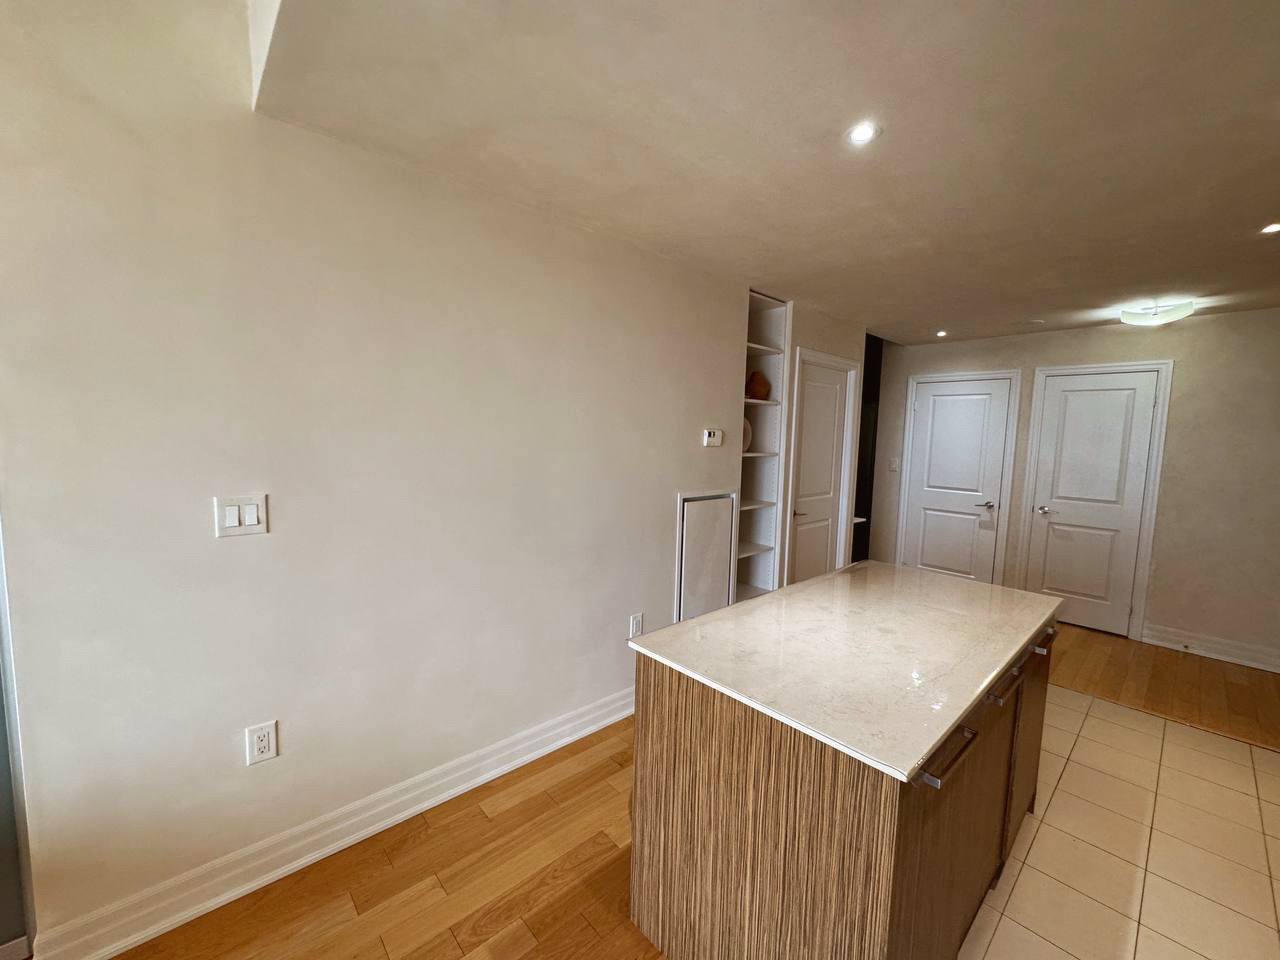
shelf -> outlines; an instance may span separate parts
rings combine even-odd
[[[769,356],[780,355],[783,353],[782,349],[748,341],[747,344],[747,356]]]
[[[741,455],[745,458],[769,458],[778,456],[777,452],[745,452]]]
[[[743,498],[740,505],[740,512],[775,507],[776,503],[774,501]]]
[[[773,546],[747,541],[740,541],[738,547],[737,555],[738,559],[757,555],[769,552],[773,550]]]
[[[736,589],[736,600],[741,601],[754,598],[765,594],[771,592],[768,588],[763,588],[750,583],[738,582]]]
[[[775,400],[758,400],[744,397],[744,404],[749,405],[772,406],[779,406],[781,401]]]

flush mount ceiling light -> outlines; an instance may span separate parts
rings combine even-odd
[[[1271,234],[1280,233],[1280,223],[1272,223],[1262,228],[1260,232],[1264,234]]]
[[[943,330],[936,331],[936,337],[943,338],[947,336],[947,331]]]
[[[1187,301],[1179,303],[1163,304],[1155,303],[1149,307],[1123,308],[1119,311],[1121,323],[1140,326],[1156,326],[1168,324],[1191,315],[1195,309],[1195,301]]]
[[[846,136],[847,142],[854,146],[864,146],[877,138],[881,132],[881,128],[873,120],[865,119],[856,124],[847,131]]]

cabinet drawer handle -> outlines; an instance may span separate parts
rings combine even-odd
[[[1003,707],[1016,691],[1026,678],[1026,673],[1017,669],[1015,679],[1001,693],[988,693],[984,698],[986,702],[995,704],[1000,707]]]
[[[978,736],[977,731],[966,727],[960,727],[967,741],[954,756],[941,773],[935,775],[925,771],[921,771],[920,778],[925,784],[936,789],[941,789],[949,777],[956,769],[975,742]]]
[[[1057,635],[1057,631],[1055,627],[1048,627],[1040,643],[1034,647],[1034,653],[1040,655],[1048,655],[1050,649]]]

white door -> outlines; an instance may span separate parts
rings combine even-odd
[[[1011,381],[1007,379],[917,383],[911,414],[913,418],[902,550],[902,563],[975,580],[993,583],[998,533],[1002,519],[1001,497],[1009,410]]]
[[[1065,598],[1058,614],[1060,620],[1123,635],[1128,629],[1153,424],[1158,373],[1153,371],[1051,376],[1045,379],[1034,480],[1027,589]]]
[[[680,602],[679,619],[685,620],[727,605],[729,601],[730,576],[732,571],[733,501],[729,496],[684,500],[683,507],[680,552]]]
[[[845,449],[847,406],[851,365],[835,368],[801,355],[798,362],[793,515],[790,554],[791,563],[790,582],[796,582],[831,571],[842,565],[840,512],[845,488],[848,453]]]

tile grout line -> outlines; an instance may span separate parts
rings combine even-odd
[[[1004,901],[996,912],[998,917],[996,925],[996,931],[993,931],[992,937],[988,942],[982,953],[980,960],[986,960],[991,948],[991,944],[994,943],[995,935],[999,928],[1000,923],[1007,917],[1006,909],[1014,893],[1014,889],[1011,889],[1009,896]],[[1039,817],[1035,817],[1032,813],[1033,819],[1037,821],[1031,845],[1029,845],[1025,855],[1030,856],[1031,848],[1034,845],[1035,839],[1044,823],[1044,816],[1048,811],[1048,803],[1046,802],[1044,810]],[[1050,792],[1050,801],[1056,792],[1063,773],[1060,772]],[[1026,861],[1026,856],[1020,861],[1021,865],[1019,879],[1021,879],[1021,870],[1025,870],[1027,866]],[[1078,740],[1078,733],[1072,733],[1072,744],[1069,750],[1074,749],[1075,742]],[[1039,939],[1045,940],[1046,943],[1050,943],[1053,946],[1057,946],[1041,936]],[[1017,922],[1010,917],[1009,919],[1012,924]],[[1028,930],[1034,936],[1040,936],[1032,931]],[[1039,804],[1039,797],[1037,793],[1037,807]],[[983,903],[989,907],[984,897]],[[1017,881],[1015,881],[1014,887],[1016,890]],[[1065,762],[1063,766],[1063,771],[1065,771]],[[1021,923],[1016,925],[1022,927]],[[1042,723],[1042,727],[1047,724]],[[1078,958],[1073,958],[1073,960],[1078,960]],[[1053,726],[1051,723],[1046,725]],[[1069,733],[1071,731],[1062,731]],[[996,908],[990,908],[994,910]],[[1022,929],[1028,929],[1024,927]],[[1042,734],[1043,737],[1043,729]]]
[[[1249,754],[1257,801],[1259,820],[1263,827],[1263,844],[1264,854],[1266,858],[1271,889],[1271,902],[1273,919],[1280,921],[1280,912],[1277,908],[1277,897],[1280,893],[1280,889],[1277,885],[1274,873],[1275,865],[1271,863],[1271,845],[1267,842],[1265,830],[1266,826],[1263,817],[1263,813],[1261,791],[1258,779],[1257,761],[1252,747],[1250,747]],[[1277,943],[1280,944],[1280,933],[1277,933]]]
[[[1151,874],[1170,884],[1188,892],[1195,896],[1208,902],[1217,905],[1243,919],[1276,932],[1275,928],[1269,926],[1256,918],[1240,912],[1234,908],[1183,884],[1157,873],[1152,872]],[[1167,934],[1161,934],[1167,938],[1174,939]]]
[[[1250,763],[1248,768],[1252,774],[1255,791],[1252,795],[1191,772],[1184,771],[1170,765],[1166,767],[1164,760],[1165,745],[1170,743],[1168,729],[1170,723],[1184,725],[1192,729],[1212,734],[1237,743],[1241,743],[1252,748],[1256,744],[1231,736],[1226,736],[1215,731],[1182,721],[1145,711],[1112,701],[1106,700],[1107,703],[1113,703],[1118,706],[1151,716],[1164,721],[1161,739],[1161,758],[1157,765],[1157,782],[1155,791],[1147,791],[1153,793],[1157,805],[1162,794],[1160,792],[1161,774],[1163,770],[1168,769],[1191,778],[1196,781],[1231,791],[1238,795],[1253,797],[1259,816],[1260,830],[1247,824],[1242,824],[1237,821],[1218,815],[1215,811],[1207,810],[1194,804],[1172,797],[1165,796],[1165,799],[1202,814],[1207,814],[1225,825],[1244,828],[1262,839],[1267,865],[1267,875],[1263,877],[1272,885],[1272,906],[1278,920],[1280,920],[1280,886],[1276,885],[1279,878],[1271,875],[1275,869],[1275,865],[1271,864],[1272,854],[1270,847],[1267,843],[1267,833],[1264,820],[1262,819],[1263,805],[1260,786],[1258,780],[1258,773],[1256,761],[1251,748],[1249,754]],[[1258,871],[1249,865],[1240,863],[1215,851],[1204,847],[1163,831],[1156,831],[1154,826],[1155,814],[1153,809],[1151,824],[1141,824],[1148,827],[1147,835],[1148,843],[1147,862],[1143,869],[1143,889],[1140,897],[1139,908],[1139,933],[1143,926],[1141,922],[1142,908],[1145,904],[1146,879],[1151,873],[1149,868],[1151,843],[1155,833],[1159,832],[1187,845],[1219,858],[1228,863],[1244,868],[1254,874],[1263,875]],[[1073,753],[1076,743],[1082,738],[1100,744],[1118,752],[1144,759],[1138,755],[1122,749],[1084,735],[1083,730],[1083,719],[1080,731],[1075,732],[1071,749]],[[1173,744],[1194,754],[1199,755],[1240,766],[1245,766],[1230,758],[1218,756],[1185,744]],[[1104,770],[1099,770],[1069,756],[1065,758],[1070,762],[1076,762],[1081,766],[1099,774],[1110,777],[1118,782],[1132,785],[1144,789],[1140,784],[1135,784]],[[1093,716],[1101,721],[1111,723],[1117,726],[1125,726],[1122,724],[1116,724],[1112,721],[1108,721],[1105,717],[1098,716],[1092,712],[1092,705],[1100,699],[1096,695],[1092,697],[1090,705],[1085,714],[1085,718]],[[1186,890],[1194,896],[1201,897],[1212,904],[1217,902],[1194,890],[1185,887],[1167,878],[1161,878],[1172,885]],[[1265,927],[1268,925],[1261,923],[1252,917],[1242,914],[1225,904],[1217,904],[1237,915]],[[1111,812],[1116,813],[1085,797],[1080,797],[1069,790],[1064,790],[1067,794]],[[1177,943],[1196,956],[1202,956],[1198,951],[1192,950],[1179,942],[1170,938],[1172,943]],[[1150,736],[1146,731],[1136,730],[1131,727],[1125,727],[1133,732]],[[1140,822],[1121,814],[1115,814],[1133,822]],[[1059,779],[1059,783],[1065,774],[1065,764],[1062,774]],[[1061,704],[1057,704],[1064,709],[1072,709]],[[1280,932],[1271,927],[1279,938]],[[1054,827],[1060,831],[1066,833],[1061,827]],[[1259,747],[1259,749],[1271,749],[1264,747]],[[1029,931],[1034,935],[1038,936],[1033,931]],[[1153,929],[1152,933],[1159,933]],[[1047,726],[1056,726],[1051,723]],[[1016,923],[1011,917],[1011,922]],[[1069,687],[1063,689],[1075,689]],[[1089,841],[1081,841],[1087,844]],[[1031,869],[1036,870],[1033,865]],[[1085,691],[1075,691],[1083,693]],[[1072,731],[1063,731],[1069,733]]]
[[[1146,872],[1145,866],[1133,862],[1122,857],[1105,848],[1098,845],[1087,839],[1080,837],[1061,826],[1051,823],[1047,824],[1050,828],[1059,832],[1084,845],[1104,853],[1130,866],[1135,867]],[[1076,798],[1105,810],[1106,809],[1086,799],[1078,797]],[[1139,822],[1130,820],[1130,822],[1134,823],[1141,827],[1147,827],[1147,825]],[[1075,794],[1069,794],[1067,795],[1076,796]],[[1042,822],[1041,826],[1047,825]]]
[[[1119,781],[1155,794],[1156,790],[1145,786],[1141,783],[1118,776],[1114,773],[1093,766],[1081,759],[1072,756],[1069,760],[1078,764],[1083,767],[1111,777]],[[1105,744],[1100,744],[1123,754],[1149,763],[1153,762],[1133,754],[1122,751]],[[1088,738],[1082,738],[1091,743],[1098,743]],[[1157,787],[1159,768],[1157,764]]]
[[[1037,939],[1047,944],[1073,960],[1081,960],[1076,955],[1071,953],[1052,941],[1042,936],[1035,931],[1017,921],[1009,916],[1009,922],[1019,927]]]
[[[1083,731],[1084,723],[1091,715],[1100,721],[1154,739],[1150,733],[1120,724],[1092,713],[1092,707],[1098,698],[1092,697],[1084,713],[1062,704],[1055,704],[1060,708],[1082,715],[1080,730],[1072,731],[1045,721],[1045,725],[1070,736],[1072,740],[1065,758],[1057,754],[1052,755],[1065,761],[1059,773],[1051,782],[1050,802],[1060,788],[1068,795],[1146,828],[1147,851],[1142,866],[1142,888],[1139,898],[1136,923],[1136,933],[1140,935],[1143,925],[1142,920],[1148,876],[1152,875],[1150,860],[1152,842],[1157,832],[1179,842],[1217,858],[1224,862],[1244,869],[1255,875],[1262,876],[1272,887],[1271,903],[1274,916],[1280,921],[1280,905],[1277,901],[1280,891],[1272,874],[1271,851],[1266,841],[1265,825],[1259,830],[1182,800],[1172,797],[1165,797],[1170,801],[1202,814],[1207,814],[1225,825],[1244,828],[1262,838],[1268,873],[1264,874],[1249,865],[1241,863],[1216,851],[1162,830],[1157,831],[1155,827],[1155,809],[1161,797],[1160,788],[1162,771],[1168,769],[1206,784],[1231,791],[1240,796],[1252,796],[1259,815],[1259,822],[1262,823],[1262,798],[1258,781],[1256,761],[1251,749],[1249,755],[1250,763],[1248,767],[1256,793],[1249,794],[1213,780],[1164,764],[1165,747],[1170,745],[1168,729],[1168,724],[1179,722],[1120,704],[1116,705],[1163,720],[1160,739],[1160,759],[1156,762],[1157,774],[1155,790],[1150,790],[1141,784],[1134,783],[1109,771],[1096,768],[1073,757],[1074,751],[1081,739],[1100,745],[1123,755],[1152,762],[1147,758],[1085,735]],[[1150,823],[1143,823],[1062,787],[1067,763],[1076,762],[1081,767],[1125,785],[1132,786],[1151,794],[1153,803]],[[1037,874],[1050,878],[1083,897],[1122,917],[1124,914],[1107,904],[1027,862],[1044,823],[1048,808],[1048,803],[1040,817],[1031,816],[1037,821],[1031,843],[1021,861],[1020,875],[1014,886],[1015,890],[1021,879],[1021,872],[1029,868]],[[1049,940],[1012,918],[1007,911],[1008,904],[1012,901],[1014,890],[1010,889],[1010,894],[999,909],[992,908],[989,904],[983,904],[997,916],[996,929],[1007,918],[1011,924],[1018,926],[1040,940],[1060,950],[1068,956],[1074,956],[1053,941]],[[1166,877],[1161,877],[1164,881],[1208,902],[1213,903],[1229,911],[1244,920],[1252,922],[1264,927],[1268,925],[1236,910],[1228,904],[1224,904]],[[1242,767],[1237,761],[1206,752],[1184,744],[1174,743],[1173,745],[1197,755]],[[1115,857],[1114,853],[1075,835],[1054,824],[1048,824],[1061,833],[1092,848]],[[1152,928],[1148,928],[1154,933],[1166,938],[1197,956],[1203,956],[1198,952]],[[988,957],[995,938],[995,930],[983,950],[982,958]],[[1274,927],[1268,928],[1280,939],[1280,932]],[[1223,737],[1234,742],[1249,744],[1232,737]],[[1191,725],[1186,725],[1193,729],[1202,729]],[[1137,951],[1137,939],[1133,950]]]
[[[1129,815],[1111,809],[1090,798],[1081,795],[1067,788],[1059,787],[1063,792],[1100,808],[1139,825],[1148,827],[1152,824],[1137,820]],[[1152,795],[1153,800],[1159,796],[1157,791],[1147,789],[1131,782],[1112,777],[1120,782],[1140,789]],[[1071,762],[1077,763],[1082,768],[1109,776],[1114,776],[1082,763],[1072,760]],[[1153,804],[1153,820],[1154,818],[1154,802]]]
[[[1255,874],[1271,879],[1270,873],[1263,873],[1255,868],[1226,856],[1212,849],[1205,847],[1165,830],[1155,829],[1153,824],[1153,834],[1158,833],[1200,851],[1211,855],[1225,862],[1249,871]],[[1232,821],[1221,821],[1230,824]],[[1264,853],[1265,851],[1265,837],[1264,839]]]
[[[1138,930],[1135,939],[1135,956],[1136,958],[1137,939],[1141,934],[1143,916],[1144,912],[1147,881],[1150,874],[1150,860],[1151,844],[1154,831],[1155,809],[1155,802],[1158,802],[1158,793],[1160,778],[1160,773],[1163,767],[1163,760],[1165,744],[1168,734],[1167,720],[1162,730],[1160,754],[1160,759],[1157,764],[1157,772],[1156,793],[1152,811],[1152,822],[1147,831],[1147,848],[1142,877],[1142,888],[1140,892],[1138,910]]]
[[[1024,862],[1023,870],[1029,869],[1076,893],[1082,897],[1121,917],[1139,926],[1141,919],[1128,916],[1109,904],[1057,877],[1045,870]],[[1139,916],[1141,911],[1139,907]]]

